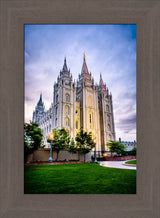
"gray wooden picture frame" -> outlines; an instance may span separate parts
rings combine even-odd
[[[159,134],[160,126],[160,20],[160,1],[148,0],[78,0],[11,0],[0,0],[0,92],[1,96],[0,107],[0,217],[7,218],[27,218],[64,217],[77,218],[81,217],[134,218],[160,218],[160,156]],[[60,24],[131,24],[137,24],[137,141],[138,145],[137,166],[137,194],[127,195],[53,195],[34,195],[24,194],[24,177],[23,136],[24,114],[24,23],[47,24],[47,23]]]

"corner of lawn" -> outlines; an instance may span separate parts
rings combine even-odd
[[[136,160],[129,160],[131,161],[126,161],[125,164],[127,164],[130,165],[128,164],[132,165],[136,165]]]

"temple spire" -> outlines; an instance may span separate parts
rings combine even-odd
[[[102,91],[106,91],[106,84],[104,84],[101,73],[100,74],[100,80],[99,85]]]
[[[41,91],[40,98],[39,102],[42,102],[42,93]]]
[[[64,60],[63,70],[62,71],[68,72],[68,69],[66,61],[66,56]]]
[[[100,74],[100,83],[101,87],[104,85],[101,73]]]
[[[89,74],[87,66],[85,56],[85,52],[83,55],[84,61],[83,59],[83,64],[81,74]]]
[[[38,105],[42,105],[43,104],[42,101],[42,93],[41,91],[40,97],[38,103]]]
[[[83,55],[84,57],[84,61],[85,59],[85,51]]]

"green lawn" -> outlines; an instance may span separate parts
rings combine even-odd
[[[92,163],[84,163],[80,164],[54,165],[24,166],[24,193],[27,194],[136,194],[136,170],[119,169],[103,167],[98,164]]]
[[[136,165],[136,160],[133,160],[125,162],[125,164],[131,164]]]

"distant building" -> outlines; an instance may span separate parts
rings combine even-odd
[[[119,138],[119,142],[125,145],[127,150],[127,151],[131,151],[134,147],[137,147],[137,144],[135,140],[133,142],[127,141],[121,141],[121,138]]]
[[[84,129],[84,131],[91,132],[92,136],[96,143],[96,149],[103,152],[106,148],[106,143],[110,140],[115,140],[115,133],[114,120],[112,100],[112,96],[108,89],[104,83],[100,73],[100,78],[99,85],[95,84],[91,73],[89,73],[86,62],[85,56],[84,54],[83,64],[81,72],[79,75],[77,82],[73,81],[70,71],[67,66],[66,59],[65,57],[63,68],[54,84],[53,97],[53,102],[49,110],[47,111],[44,110],[44,105],[42,101],[42,93],[41,95],[34,112],[32,121],[37,122],[43,131],[44,137],[44,142],[46,147],[50,145],[47,142],[48,134],[55,128],[65,128],[70,134],[71,138],[75,138],[80,129]]]

